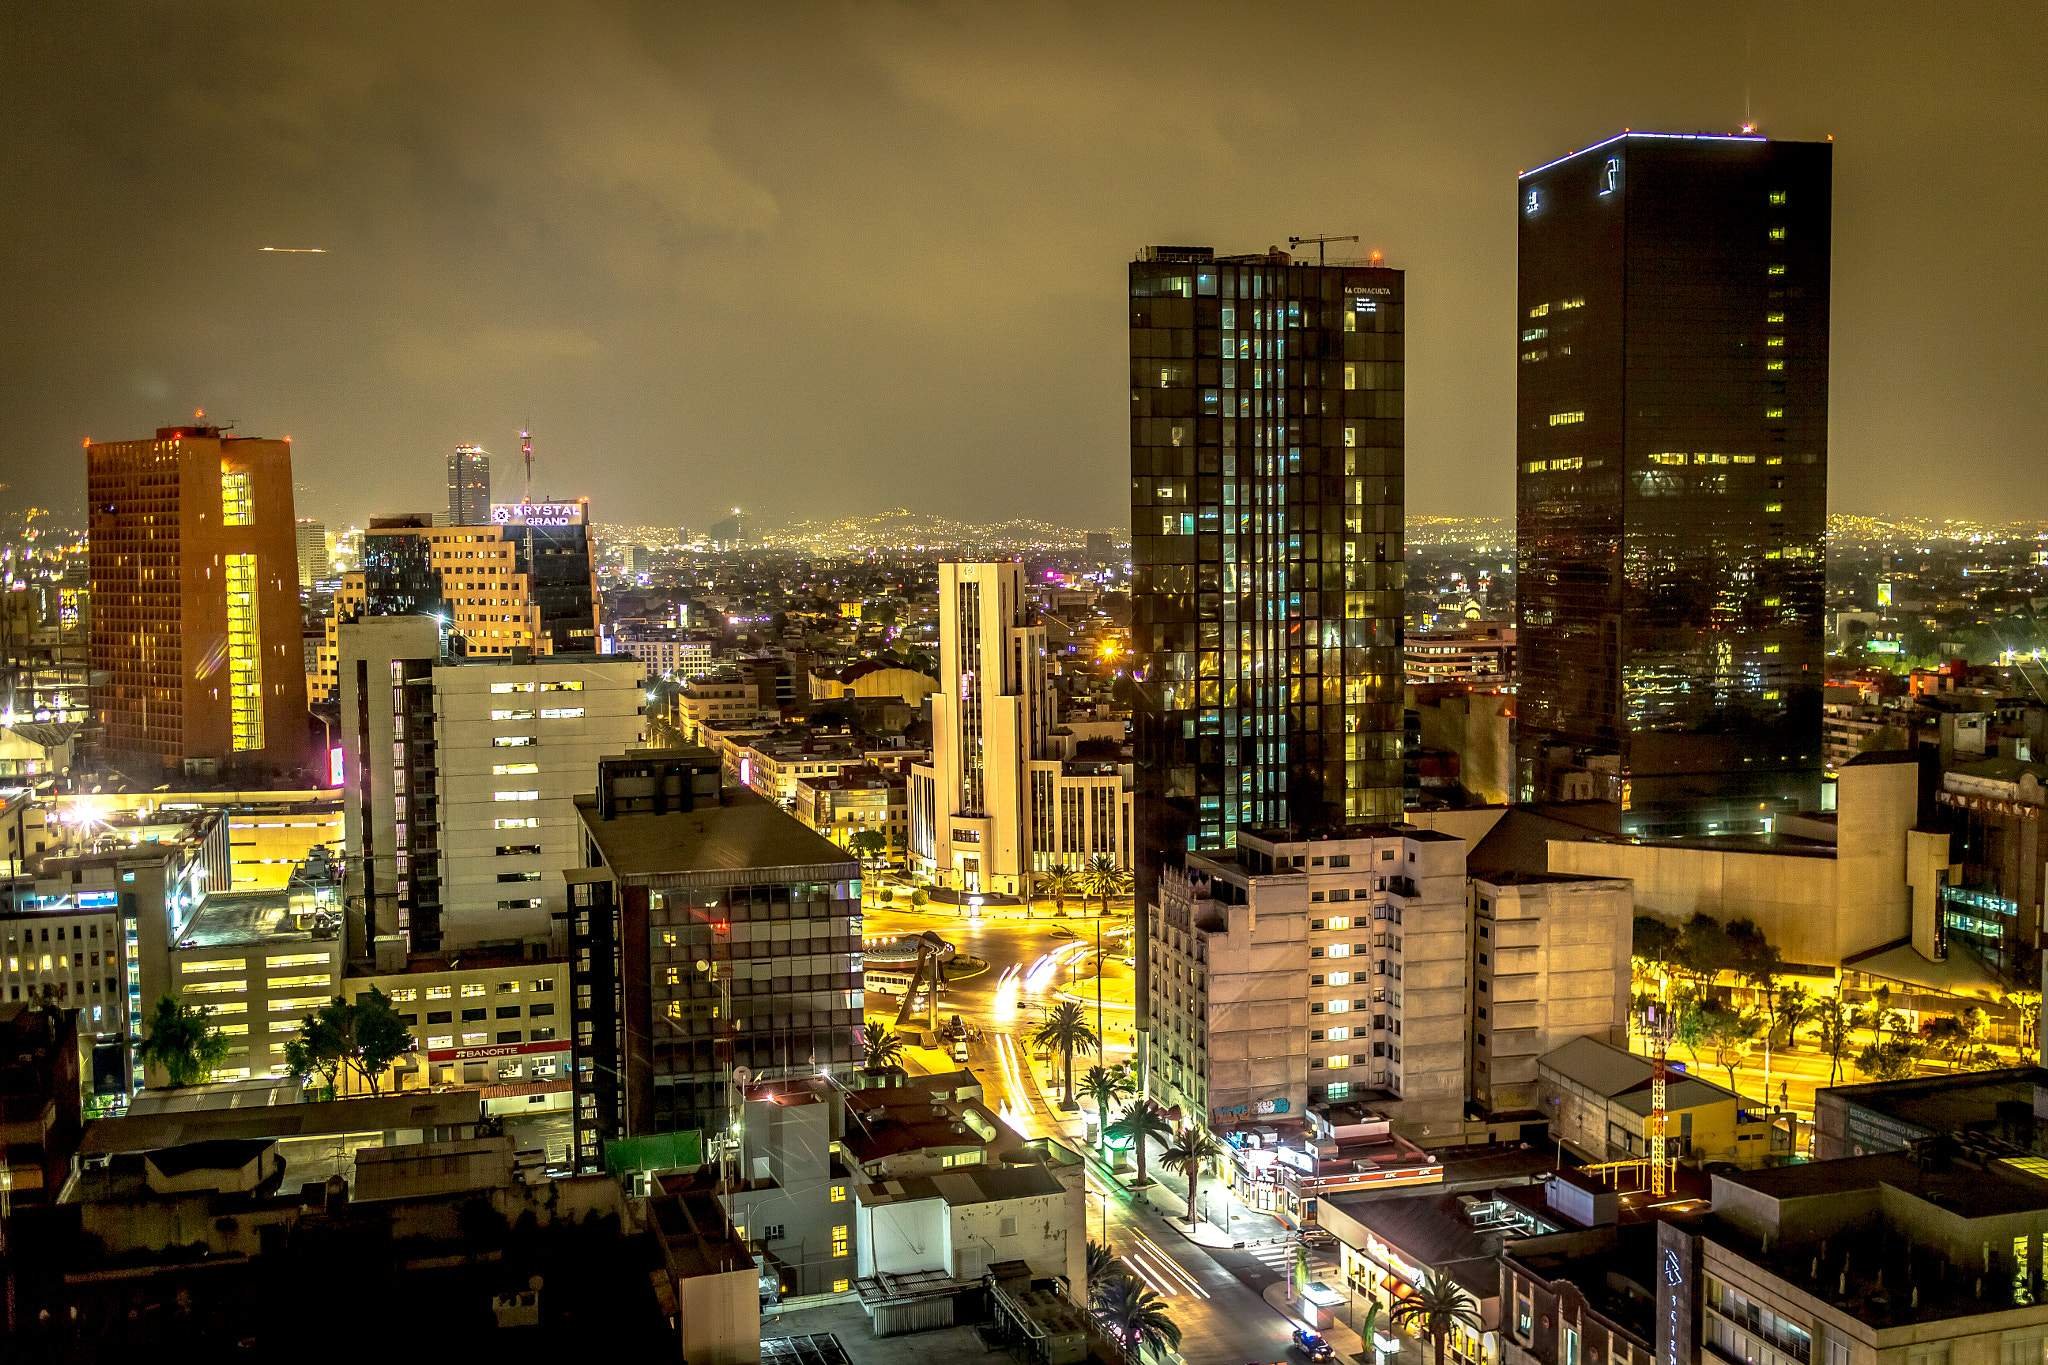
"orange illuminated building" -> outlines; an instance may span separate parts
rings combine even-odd
[[[158,428],[153,440],[87,443],[92,700],[104,756],[119,767],[196,773],[299,767],[306,753],[305,685],[297,582],[295,526],[289,441],[238,437],[211,425]]]

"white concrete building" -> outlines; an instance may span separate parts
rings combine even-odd
[[[1535,1107],[1540,1058],[1574,1038],[1591,1037],[1626,1048],[1634,901],[1627,880],[1551,874],[1502,874],[1472,880],[1473,974],[1471,1080],[1473,1097],[1491,1114]]]
[[[933,748],[931,763],[913,766],[909,781],[911,869],[960,890],[1028,895],[1034,875],[1060,866],[1080,868],[1102,853],[1131,868],[1132,774],[1128,764],[1062,760],[1054,739],[1055,703],[1046,667],[1045,633],[1025,598],[1022,566],[1016,563],[940,564],[940,689],[932,696]]]
[[[428,618],[372,617],[340,628],[347,847],[353,887],[371,878],[371,937],[400,934],[411,952],[550,942],[567,903],[562,871],[582,864],[582,828],[573,799],[594,789],[598,760],[646,743],[644,666],[635,659],[567,654],[527,659],[444,659],[437,624]]]
[[[1185,870],[1165,874],[1151,945],[1152,1082],[1168,1103],[1219,1122],[1303,1113],[1308,1107],[1365,1100],[1406,1126],[1460,1119],[1467,1092],[1469,935],[1463,840],[1410,826],[1375,826],[1312,841],[1241,830],[1234,851],[1188,855]]]

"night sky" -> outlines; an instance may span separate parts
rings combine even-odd
[[[2048,13],[2041,5],[1096,5],[400,5],[13,4],[0,13],[0,453],[0,502],[81,503],[81,438],[138,438],[201,407],[247,433],[294,436],[303,512],[335,520],[444,504],[444,452],[471,439],[499,454],[500,491],[513,490],[518,427],[534,425],[543,493],[590,495],[597,519],[703,523],[731,502],[771,519],[907,506],[979,519],[1028,514],[1099,526],[1128,520],[1124,262],[1146,242],[1257,250],[1293,234],[1357,232],[1409,274],[1408,506],[1415,512],[1503,514],[1512,510],[1515,172],[1624,127],[1732,130],[1748,112],[1769,135],[1836,138],[1832,506],[1850,512],[2047,517],[2048,345],[2048,89],[2040,70]],[[259,254],[263,245],[327,247],[326,256]]]

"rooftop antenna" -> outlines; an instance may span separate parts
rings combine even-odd
[[[523,501],[531,502],[533,462],[533,448],[530,427],[523,427],[520,433],[525,483]]]
[[[1306,243],[1315,243],[1318,247],[1318,266],[1326,264],[1326,245],[1333,242],[1346,242],[1357,243],[1360,239],[1357,234],[1349,235],[1327,235],[1289,236],[1288,241],[1290,249],[1296,249]]]

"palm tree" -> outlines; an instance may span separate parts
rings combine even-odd
[[[1184,1175],[1187,1182],[1187,1219],[1191,1228],[1198,1222],[1197,1206],[1198,1186],[1202,1171],[1210,1163],[1223,1155],[1223,1144],[1206,1128],[1194,1122],[1183,1125],[1174,1136],[1173,1142],[1161,1156],[1168,1167]]]
[[[1475,1302],[1465,1290],[1442,1272],[1427,1272],[1413,1294],[1396,1302],[1390,1315],[1391,1325],[1410,1328],[1432,1340],[1436,1365],[1444,1365],[1449,1339],[1454,1330],[1461,1327],[1475,1334],[1481,1331],[1483,1325]]]
[[[1073,1058],[1076,1051],[1089,1055],[1097,1051],[1100,1040],[1088,1024],[1081,1006],[1076,1001],[1064,1000],[1055,1005],[1032,1039],[1035,1045],[1060,1051],[1063,1056],[1063,1096],[1069,1106],[1075,1106],[1073,1082]]]
[[[863,1069],[870,1072],[878,1072],[899,1064],[903,1058],[904,1046],[902,1038],[894,1033],[885,1024],[863,1024]]]
[[[1131,880],[1129,873],[1122,868],[1114,856],[1107,854],[1096,854],[1090,858],[1080,877],[1080,887],[1085,895],[1099,897],[1102,903],[1102,915],[1108,916],[1110,897],[1126,893],[1129,889]]]
[[[1118,1264],[1118,1259],[1108,1246],[1090,1239],[1087,1244],[1086,1275],[1088,1282],[1092,1285],[1112,1273]]]
[[[1134,1088],[1123,1067],[1107,1068],[1096,1064],[1090,1067],[1081,1078],[1081,1092],[1093,1101],[1097,1115],[1098,1147],[1106,1137],[1112,1104],[1130,1097]]]
[[[1065,905],[1068,898],[1077,894],[1080,888],[1079,878],[1073,869],[1061,865],[1042,875],[1039,879],[1039,892],[1054,899],[1057,916],[1065,917]]]
[[[1164,1111],[1154,1100],[1141,1096],[1130,1103],[1119,1120],[1110,1126],[1110,1136],[1130,1141],[1135,1153],[1137,1184],[1143,1186],[1147,1181],[1147,1157],[1146,1144],[1148,1140],[1166,1141],[1171,1135],[1171,1127]]]
[[[1141,1359],[1147,1346],[1159,1353],[1179,1348],[1183,1336],[1162,1299],[1127,1273],[1117,1271],[1095,1283],[1091,1296],[1096,1313],[1122,1350]]]

